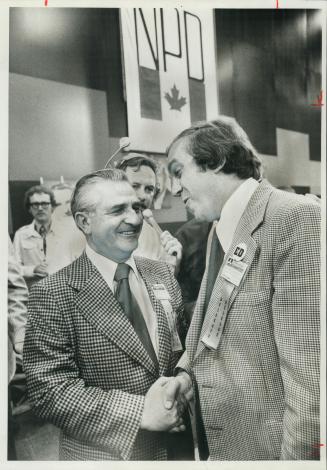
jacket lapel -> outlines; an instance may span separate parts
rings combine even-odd
[[[121,306],[116,299],[105,281],[99,272],[84,252],[78,260],[72,266],[71,275],[69,283],[72,287],[78,291],[75,300],[76,306],[80,312],[86,319],[90,323],[102,334],[114,343],[129,356],[151,372],[153,375],[157,376],[157,371],[155,366],[126,316]]]
[[[153,292],[153,284],[158,283],[162,283],[164,279],[157,279],[153,272],[149,268],[149,263],[146,259],[139,257],[134,257],[135,261],[140,274],[145,284],[157,319],[159,348],[158,355],[159,369],[160,375],[165,375],[165,372],[169,364],[171,349],[171,336],[166,316],[160,301],[158,301]]]
[[[222,288],[225,281],[221,276],[223,268],[229,257],[231,257],[237,245],[243,242],[247,247],[247,253],[242,261],[247,264],[247,269],[243,277],[239,286],[235,286],[230,297],[227,313],[223,319],[224,323],[227,316],[240,289],[244,283],[254,258],[257,249],[257,245],[255,240],[252,236],[264,220],[264,216],[269,198],[273,188],[267,181],[263,181],[259,186],[252,196],[246,209],[243,214],[237,227],[230,248],[226,254],[225,258],[217,277],[213,290],[214,294],[211,299],[208,306],[207,312],[203,312],[204,303],[207,281],[206,272],[200,290],[198,304],[195,312],[201,320],[204,315],[204,321],[197,325],[200,333],[198,337],[197,346],[194,359],[198,357],[205,348],[204,344],[200,341],[208,329],[214,317],[217,313],[217,307],[215,299],[219,298],[222,294]],[[207,249],[210,250],[210,245]]]

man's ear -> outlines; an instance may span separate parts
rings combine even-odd
[[[85,235],[90,234],[91,230],[91,227],[89,214],[88,214],[84,212],[76,212],[74,217],[75,221],[75,222],[78,227]]]
[[[223,167],[224,167],[224,163],[222,164],[216,168],[212,170],[214,171],[213,172],[217,174],[217,172],[218,174]]]

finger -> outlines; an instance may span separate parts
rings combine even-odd
[[[179,244],[174,240],[170,240],[169,242],[168,240],[165,246],[165,248],[168,252],[168,250],[179,252],[181,248]]]
[[[182,413],[186,410],[188,406],[188,402],[184,395],[182,394],[180,394],[178,400],[178,406]]]
[[[177,396],[178,396],[180,384],[179,381],[173,378],[172,380],[168,382],[168,383],[164,389],[163,395],[164,401],[164,405],[166,409],[170,409],[172,408]]]
[[[193,400],[194,396],[194,392],[192,386],[188,391],[184,393],[184,395],[185,399],[189,402]]]
[[[185,425],[181,425],[183,426],[175,427],[173,428],[168,431],[170,433],[176,433],[185,431],[186,428]]]
[[[164,376],[160,377],[159,377],[155,383],[158,385],[162,386],[162,387],[166,385],[171,379],[171,377],[167,377]]]

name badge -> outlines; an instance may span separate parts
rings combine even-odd
[[[216,308],[215,314],[212,319],[209,325],[207,330],[201,340],[204,345],[208,348],[212,350],[217,350],[221,337],[227,315],[230,298],[234,288],[234,285],[228,282],[225,282],[222,288],[222,294],[217,303]]]
[[[153,286],[152,284],[153,293],[157,300],[170,300],[171,298],[164,284],[154,284]]]
[[[169,300],[167,299],[161,299],[160,301],[163,308],[165,312],[169,328],[171,335],[171,344],[172,350],[173,352],[182,351],[182,346],[177,329],[176,320],[176,316],[173,310],[173,308]]]
[[[237,261],[233,258],[232,257],[228,258],[227,262],[224,266],[221,273],[221,277],[222,277],[235,286],[239,286],[242,279],[247,269],[248,265],[248,264],[241,261]]]

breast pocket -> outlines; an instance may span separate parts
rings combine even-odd
[[[232,309],[237,312],[237,313],[245,324],[251,324],[256,323],[265,317],[268,313],[269,316],[272,308],[272,294],[270,290],[263,290],[265,291],[251,292],[242,292],[237,295],[233,304]]]
[[[29,251],[37,249],[37,243],[35,240],[34,242],[29,240],[26,240],[22,241],[22,246],[23,250]]]

